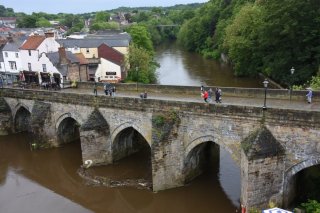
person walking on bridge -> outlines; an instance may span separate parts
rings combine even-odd
[[[306,96],[307,98],[308,103],[311,104],[312,100],[312,94],[313,96],[312,91],[312,89],[311,88],[307,88],[308,90],[308,92]]]
[[[97,85],[95,81],[93,87],[93,92],[96,97],[97,95]]]

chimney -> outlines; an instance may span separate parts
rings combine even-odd
[[[46,32],[44,33],[46,38],[53,37],[54,37],[54,32]]]
[[[61,48],[60,46],[58,50],[59,56],[59,63],[62,64],[68,64],[69,62],[69,61],[66,55],[65,47],[61,46]]]
[[[9,42],[13,42],[13,38],[10,34],[10,36],[7,36],[7,41]]]

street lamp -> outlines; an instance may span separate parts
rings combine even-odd
[[[266,110],[267,109],[266,102],[266,97],[268,85],[269,83],[267,79],[266,79],[261,83],[263,83],[265,90],[265,94],[264,101],[263,110]]]
[[[292,90],[293,84],[292,86],[293,82],[292,80],[293,78],[292,77],[295,71],[294,67],[293,66],[290,70],[291,74],[290,83],[290,100],[291,102],[292,94]]]
[[[136,81],[137,79],[136,84],[136,89],[138,92],[138,82],[139,78],[138,71],[138,67],[135,67],[136,75],[137,78]]]

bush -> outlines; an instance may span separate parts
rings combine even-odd
[[[304,203],[301,204],[302,208],[307,212],[305,213],[320,213],[320,203],[315,200],[308,200],[308,202]]]

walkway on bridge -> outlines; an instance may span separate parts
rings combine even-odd
[[[293,109],[307,111],[320,111],[320,102],[315,102],[308,104],[306,100],[304,101],[300,101],[294,100],[290,101],[288,96],[288,100],[280,99],[267,99],[266,104],[268,108],[289,109]],[[175,94],[150,93],[148,93],[148,99],[168,100],[188,102],[202,102],[207,105],[201,97],[199,92],[198,96],[191,95]],[[247,106],[262,107],[264,103],[264,99],[260,98],[250,98],[238,97],[222,96],[222,103],[219,105],[236,105]],[[139,98],[140,92],[129,91],[127,92],[121,91],[117,91],[116,96],[121,97],[126,97]],[[90,94],[94,95],[93,90],[85,89],[65,89],[60,91],[62,92],[71,93]],[[102,90],[98,90],[98,96],[106,96]],[[210,104],[217,104],[214,100]]]

